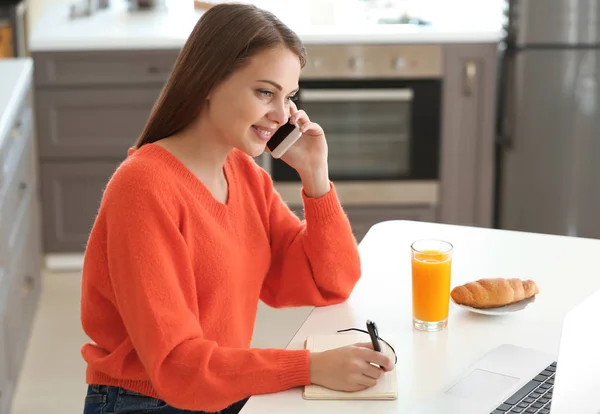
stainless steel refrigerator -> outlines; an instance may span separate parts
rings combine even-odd
[[[500,228],[572,236],[600,238],[600,0],[513,0],[508,2],[508,16],[507,35],[502,56],[498,126],[496,225]]]

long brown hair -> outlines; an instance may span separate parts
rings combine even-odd
[[[185,128],[197,117],[211,90],[235,71],[247,64],[250,58],[260,52],[273,47],[283,45],[298,55],[302,68],[306,63],[306,51],[297,35],[283,23],[272,13],[248,4],[220,3],[207,10],[200,18],[178,56],[169,78],[165,84],[152,110],[148,120],[135,145],[136,149],[145,144],[152,143],[171,135]]]

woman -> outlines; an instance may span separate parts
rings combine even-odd
[[[326,142],[323,130],[290,102],[297,90],[300,71],[305,61],[304,49],[296,35],[271,14],[250,5],[218,4],[203,14],[184,47],[138,141],[109,181],[87,246],[84,265],[81,308],[83,328],[92,341],[81,348],[87,366],[85,414],[146,412],[173,413],[208,412],[237,413],[250,395],[275,392],[312,383],[339,390],[354,391],[374,385],[383,372],[370,362],[392,369],[391,360],[364,343],[319,353],[303,350],[249,349],[259,299],[274,307],[307,305],[324,306],[346,301],[361,274],[355,239],[328,175]],[[274,190],[270,176],[251,159],[263,153],[267,140],[289,118],[300,125],[305,135],[282,157],[301,176],[306,222],[301,222],[287,207]]]

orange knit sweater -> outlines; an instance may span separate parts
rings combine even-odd
[[[259,298],[272,307],[307,305],[319,306],[340,303],[348,298],[360,275],[359,256],[349,223],[339,203],[334,187],[320,199],[310,199],[302,192],[306,221],[301,222],[288,208],[274,190],[270,176],[250,158],[236,149],[229,155],[224,166],[229,186],[228,203],[220,203],[190,171],[166,150],[156,144],[149,144],[131,151],[109,181],[86,249],[83,272],[81,315],[83,328],[92,341],[82,346],[82,354],[87,363],[87,383],[119,386],[163,400],[176,408],[203,411],[217,411],[251,395],[275,392],[309,383],[308,350],[249,349]]]

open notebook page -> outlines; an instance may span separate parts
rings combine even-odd
[[[384,374],[375,386],[360,391],[352,392],[348,392],[332,390],[326,388],[318,385],[309,385],[304,387],[303,397],[306,399],[396,399],[398,394],[397,389],[397,380],[396,369]],[[368,334],[358,333],[339,333],[337,334],[320,334],[307,337],[306,342],[306,349],[317,352],[363,342],[370,342],[370,338]],[[393,352],[383,341],[379,341],[382,351],[393,360],[394,356]],[[396,346],[390,342],[391,346]]]

